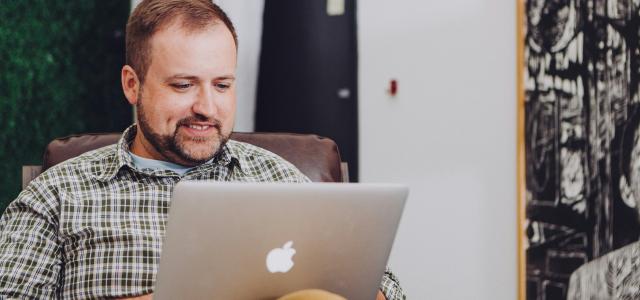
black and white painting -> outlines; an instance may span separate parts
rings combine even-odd
[[[640,299],[639,215],[640,211],[640,79],[640,0],[522,0],[524,8],[523,73],[524,87],[525,209],[526,299]]]

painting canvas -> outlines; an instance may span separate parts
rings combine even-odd
[[[640,299],[640,253],[639,249],[640,175],[640,0],[519,0],[519,58],[520,156],[519,181],[521,216],[521,279],[520,296],[528,299]]]

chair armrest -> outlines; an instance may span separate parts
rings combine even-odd
[[[30,181],[34,179],[39,175],[41,174],[42,170],[42,166],[40,165],[24,165],[26,166],[22,166],[22,189],[23,189],[28,185]]]
[[[341,161],[340,166],[342,177],[342,182],[344,183],[348,183],[349,181],[349,174],[348,163],[346,162],[342,162]]]

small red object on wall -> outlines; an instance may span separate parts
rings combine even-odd
[[[392,79],[391,81],[390,79],[389,87],[388,91],[391,96],[396,96],[398,89],[398,84],[396,79]]]

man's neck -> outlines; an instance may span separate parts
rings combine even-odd
[[[156,160],[163,161],[170,161],[166,157],[157,151],[149,142],[144,136],[138,126],[136,133],[136,135],[130,147],[130,152],[138,156],[143,158]]]

